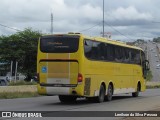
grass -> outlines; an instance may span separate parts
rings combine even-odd
[[[19,98],[23,98],[36,97],[41,96],[36,92],[2,92],[4,93],[0,93],[0,99],[8,99]]]
[[[14,82],[16,81],[11,81],[9,84],[9,86],[13,86],[26,85],[36,85],[38,83],[34,82],[26,82],[23,80],[17,80],[19,81]]]
[[[148,81],[152,81],[150,80],[154,77],[153,76],[151,71],[148,71],[148,73],[146,77],[147,82]]]
[[[160,88],[160,85],[150,85],[145,87],[147,88],[145,89],[153,89]]]

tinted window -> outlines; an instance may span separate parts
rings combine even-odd
[[[89,40],[85,40],[84,44],[84,48],[85,56],[90,59],[99,60],[105,60],[107,56],[106,47],[105,43],[95,41]]]
[[[132,49],[125,47],[109,44],[101,42],[99,42],[91,40],[85,40],[84,43],[84,48],[85,56],[89,59],[95,60],[99,60],[115,62],[126,63],[139,64],[141,63],[140,58],[140,51],[138,50]]]
[[[143,51],[141,51],[141,57],[142,55],[141,60],[142,64],[146,58],[145,59],[145,55]]]
[[[128,48],[124,48],[124,60],[122,60],[126,63],[129,63],[130,61],[129,53],[129,49]]]
[[[108,44],[108,48],[107,46],[108,50],[107,48],[108,52],[107,50],[108,60],[110,61],[114,61],[115,59],[115,46],[113,45]]]
[[[124,52],[123,48],[119,46],[115,46],[115,61],[118,62],[123,62],[124,56]]]
[[[88,58],[92,58],[92,50],[93,42],[89,40],[85,40],[84,47],[85,56]]]
[[[140,51],[136,50],[135,53],[135,60],[134,60],[136,64],[140,64],[139,65],[141,64],[140,55]]]
[[[140,57],[140,51],[138,50],[130,50],[130,62],[136,64],[141,64]]]
[[[72,53],[77,51],[78,49],[79,41],[79,37],[77,36],[54,36],[50,37],[42,37],[40,40],[40,48],[42,52],[51,53]]]

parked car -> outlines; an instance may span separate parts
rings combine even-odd
[[[158,67],[160,67],[160,64],[155,65]]]
[[[156,67],[156,69],[160,69],[160,64],[157,64]]]

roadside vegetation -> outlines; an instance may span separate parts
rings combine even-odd
[[[1,76],[5,76],[10,70],[11,62],[13,63],[12,68],[12,76],[16,75],[15,74],[16,63],[18,63],[17,70],[18,73],[21,73],[26,76],[26,81],[30,81],[31,80],[34,75],[35,77],[36,71],[37,53],[38,40],[39,38],[42,34],[40,31],[34,31],[30,28],[28,28],[23,31],[20,31],[14,34],[3,36],[5,35],[0,35],[0,63],[5,63],[0,65],[0,74]]]
[[[152,77],[153,79],[152,71],[148,71],[148,75],[147,73],[146,79],[147,81],[151,81]]]
[[[13,86],[26,85],[36,85],[37,83],[33,81],[34,82],[27,82],[23,80],[19,80],[15,82],[16,81],[13,81],[9,82],[8,86]]]
[[[150,85],[145,87],[147,88],[145,89],[153,89],[160,88],[160,85]]]
[[[2,92],[4,93],[0,93],[0,99],[8,99],[19,98],[23,98],[36,97],[41,96],[37,94],[39,93],[35,92]]]
[[[21,80],[19,81],[12,81],[8,83],[8,86],[4,87],[0,87],[0,99],[7,99],[20,98],[24,98],[35,97],[40,96],[37,91],[36,82],[28,82]]]

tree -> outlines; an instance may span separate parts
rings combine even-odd
[[[41,35],[41,33],[37,31],[33,31],[30,29],[25,29],[24,31],[18,32],[15,34],[8,36],[1,36],[0,39],[0,61],[2,61],[6,62],[10,64],[11,61],[15,62],[16,60],[18,63],[18,71],[26,75],[28,80],[30,80],[33,75],[35,75],[36,71],[36,63],[37,53],[38,39]]]
[[[157,42],[158,43],[159,42],[160,44],[160,37],[156,37],[158,38],[153,38],[153,42]]]

